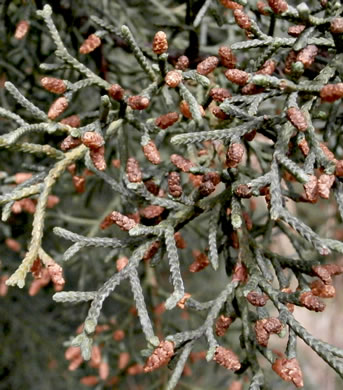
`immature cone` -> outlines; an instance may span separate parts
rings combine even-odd
[[[183,116],[191,120],[192,116],[188,103],[184,100],[183,99],[180,103],[180,110]],[[205,112],[202,106],[200,105],[198,105],[201,116],[205,116]]]
[[[250,303],[254,306],[261,307],[265,306],[266,302],[267,304],[268,296],[265,294],[261,294],[257,292],[251,291],[250,291],[246,297],[249,302]]]
[[[97,376],[91,375],[89,376],[85,376],[80,379],[80,383],[86,386],[95,386],[98,382],[99,384],[99,378]]]
[[[343,18],[341,17],[337,17],[333,19],[332,18],[330,25],[330,31],[334,34],[339,34],[343,33]]]
[[[184,71],[185,70],[189,67],[189,61],[188,57],[183,55],[179,57],[175,65],[175,69]]]
[[[218,102],[222,102],[226,99],[230,98],[232,96],[230,92],[227,89],[223,88],[212,88],[209,93],[213,100]]]
[[[18,252],[20,252],[21,248],[21,246],[19,242],[11,238],[7,238],[5,241],[5,245],[10,249],[13,251]]]
[[[204,181],[206,182],[202,182],[199,187],[199,192],[202,197],[204,197],[208,196],[215,191],[215,185],[210,181]]]
[[[193,250],[192,253],[195,260],[194,261],[189,267],[189,271],[195,273],[195,272],[199,272],[205,268],[209,265],[209,260],[207,256],[203,253],[198,250]]]
[[[41,288],[49,284],[50,280],[50,276],[48,271],[45,267],[42,271],[41,276],[33,281],[29,289],[29,294],[30,296],[34,296],[39,292]]]
[[[157,217],[161,215],[165,209],[163,207],[156,205],[150,205],[140,210],[140,215],[145,218],[148,219],[152,219]]]
[[[280,14],[288,10],[288,5],[286,1],[282,0],[268,0],[268,4],[275,14]]]
[[[288,382],[292,382],[297,387],[303,387],[303,383],[302,372],[300,367],[296,358],[289,359],[283,358],[279,358],[275,360],[272,366],[273,371],[277,373],[282,379]]]
[[[215,186],[217,185],[221,182],[221,178],[219,174],[216,172],[208,172],[203,175],[202,181],[205,182],[209,181],[213,183]]]
[[[135,227],[137,223],[132,219],[118,212],[115,211],[105,218],[101,225],[100,224],[101,229],[105,229],[106,228],[112,224],[115,224],[121,228],[119,229],[125,230],[123,231],[128,231],[134,227]]]
[[[118,101],[122,100],[124,95],[124,89],[118,84],[112,84],[108,90],[108,93],[111,98]]]
[[[295,127],[300,131],[304,131],[308,128],[308,124],[306,118],[304,114],[301,110],[296,107],[292,107],[288,108],[286,113],[287,117],[294,127]]]
[[[118,369],[120,370],[124,370],[122,369],[126,368],[130,361],[130,354],[127,352],[122,352],[119,354],[118,363]]]
[[[337,160],[336,161],[334,153],[323,143],[320,143],[320,147],[324,153],[327,158],[331,161],[332,161],[336,162]]]
[[[154,241],[149,247],[145,253],[143,257],[143,260],[146,261],[152,258],[158,251],[161,245],[159,241]]]
[[[181,249],[185,249],[187,247],[187,243],[186,242],[183,238],[180,232],[176,232],[174,235],[175,243],[177,247],[177,248]]]
[[[77,176],[75,174],[72,178],[73,184],[75,188],[76,192],[81,193],[83,193],[85,190],[85,178],[81,176]]]
[[[66,91],[67,87],[64,81],[60,79],[52,77],[44,77],[41,79],[41,83],[43,87],[44,88],[50,92],[58,94],[62,94]]]
[[[100,364],[102,359],[100,347],[96,344],[92,346],[91,355],[90,365],[93,367],[99,367],[99,363]]]
[[[180,175],[176,172],[170,172],[168,178],[168,188],[169,192],[172,196],[177,198],[181,196],[182,194],[182,189]]]
[[[307,292],[303,292],[300,296],[300,300],[301,304],[309,310],[317,312],[323,312],[325,308],[325,304],[319,300],[316,296],[313,295],[312,291],[305,291]]]
[[[94,149],[90,149],[90,157],[94,165],[98,170],[103,171],[106,169],[107,165],[104,157],[105,155],[105,151],[104,147],[100,147],[102,148]]]
[[[177,306],[183,310],[184,308],[185,310],[185,305],[187,301],[191,296],[191,294],[187,293],[185,293],[183,297],[178,301]]]
[[[248,83],[242,88],[241,93],[244,95],[249,95],[258,94],[264,91],[264,88],[251,83]]]
[[[160,164],[161,161],[160,154],[155,144],[151,139],[147,144],[143,146],[143,152],[146,158],[153,164],[156,164],[154,165]]]
[[[297,57],[297,53],[293,50],[290,50],[285,60],[285,66],[284,71],[287,75],[288,74],[292,73],[292,65],[295,61],[296,62]]]
[[[256,129],[254,129],[244,135],[243,138],[247,141],[249,142],[253,140],[255,137],[257,133]]]
[[[142,173],[138,162],[135,158],[131,157],[127,159],[126,171],[127,175],[130,182],[135,183],[142,182]]]
[[[179,155],[175,154],[172,154],[170,157],[171,162],[178,168],[184,172],[189,172],[189,171],[194,165],[192,162]]]
[[[298,37],[304,30],[307,27],[304,25],[293,25],[295,26],[290,26],[288,29],[288,34],[294,37]]]
[[[241,9],[235,9],[233,13],[235,20],[238,26],[243,29],[248,30],[251,28],[251,21],[248,15]]]
[[[118,272],[119,272],[124,268],[126,267],[129,262],[129,259],[125,256],[121,256],[123,257],[118,258],[116,262],[116,267]]]
[[[165,129],[171,126],[178,121],[179,117],[179,114],[176,112],[172,112],[162,115],[155,120],[155,125],[162,129]]]
[[[251,198],[252,194],[252,190],[251,189],[248,185],[244,184],[239,184],[235,190],[235,193],[238,197],[243,198],[247,198],[245,199]]]
[[[299,149],[300,149],[304,156],[307,156],[310,150],[309,146],[305,138],[301,140],[298,144]]]
[[[330,190],[335,181],[335,177],[334,175],[330,175],[324,174],[320,176],[318,182],[318,193],[320,197],[324,199],[328,199],[330,195]]]
[[[127,104],[134,110],[142,110],[146,109],[149,105],[150,104],[150,100],[146,97],[141,96],[137,95],[139,96],[130,96],[127,101]]]
[[[338,177],[342,177],[343,175],[343,160],[336,160],[336,164],[335,175]]]
[[[300,61],[304,66],[306,68],[310,67],[314,61],[316,56],[318,53],[318,48],[314,45],[308,45],[297,54],[297,56],[296,61]]]
[[[317,176],[311,175],[309,180],[305,185],[304,183],[304,187],[306,198],[309,202],[313,203],[317,202],[318,198],[318,181],[316,177]]]
[[[81,126],[81,121],[79,116],[77,115],[72,115],[68,117],[61,120],[60,123],[63,124],[68,125],[72,127],[77,128]]]
[[[311,291],[314,296],[317,296],[323,298],[330,298],[334,297],[336,293],[335,288],[333,285],[323,283],[321,280],[317,279],[310,284]]]
[[[211,108],[211,110],[212,114],[217,118],[221,120],[225,120],[231,117],[228,115],[218,107],[216,106],[215,106]]]
[[[237,9],[243,9],[243,6],[233,1],[227,0],[220,0],[221,4],[226,8],[234,10]]]
[[[248,278],[248,274],[246,266],[242,263],[236,263],[236,266],[235,264],[232,277],[232,281],[237,281],[245,283],[246,282]]]
[[[200,195],[204,196],[204,197],[209,195],[213,192],[214,192],[216,185],[221,181],[220,176],[218,173],[214,172],[210,172],[203,175],[201,184],[199,187],[199,191]]]
[[[343,97],[343,83],[339,83],[335,84],[328,84],[323,87],[320,91],[320,96],[323,101],[329,102],[333,102]]]
[[[226,368],[229,370],[236,371],[240,369],[241,365],[238,356],[232,351],[223,347],[219,346],[216,349],[213,360],[217,363]]]
[[[160,192],[161,190],[159,186],[151,179],[144,182],[144,184],[148,191],[152,193],[152,194],[156,196],[160,196]]]
[[[46,266],[49,274],[52,281],[55,285],[63,287],[65,283],[65,281],[63,277],[63,270],[61,266],[54,261],[51,258]]]
[[[15,38],[19,40],[23,39],[26,35],[28,33],[30,26],[29,22],[25,20],[22,20],[17,24],[16,29],[14,35]]]
[[[88,37],[83,43],[79,49],[79,52],[82,54],[87,54],[93,51],[98,47],[101,45],[101,40],[96,34],[92,34],[88,36]]]
[[[218,54],[220,58],[221,64],[229,69],[231,69],[235,68],[236,64],[236,58],[232,51],[229,47],[225,46],[221,46],[218,51]]]
[[[16,184],[20,184],[24,182],[32,177],[32,173],[31,173],[20,172],[15,174],[15,182]]]
[[[25,211],[31,214],[34,214],[36,210],[36,206],[35,202],[31,199],[27,198],[16,201],[15,201],[11,209],[13,213],[17,214],[23,212],[21,211]]]
[[[172,70],[167,73],[165,77],[165,83],[171,88],[175,88],[181,83],[182,79],[182,74],[181,72],[176,70]]]
[[[232,323],[233,321],[233,319],[224,315],[221,315],[217,320],[215,326],[215,332],[218,337],[220,337],[224,336],[226,332]]]
[[[243,157],[244,153],[244,147],[242,144],[238,143],[231,143],[227,151],[226,158],[226,165],[230,168],[235,168],[241,161]]]
[[[343,266],[336,264],[325,264],[327,265],[323,265],[313,266],[312,269],[313,273],[317,276],[326,284],[332,284],[332,280],[331,276],[336,275],[342,274],[343,272]]]
[[[67,109],[68,105],[68,101],[65,97],[61,97],[59,98],[53,102],[49,109],[48,114],[48,118],[52,120],[56,119],[59,115],[60,115]]]
[[[257,8],[260,14],[265,15],[265,16],[269,15],[269,14],[266,8],[268,7],[266,3],[262,1],[257,1]]]
[[[104,145],[104,140],[102,136],[98,133],[89,131],[89,132],[84,133],[84,134],[81,139],[82,143],[90,149],[98,149]]]
[[[82,143],[80,139],[79,138],[75,138],[70,135],[63,140],[60,146],[61,150],[63,151],[67,151],[74,148],[78,146]]]
[[[256,321],[255,326],[255,330],[257,342],[262,346],[267,347],[269,339],[271,333],[275,333],[276,334],[280,333],[283,327],[283,326],[281,322],[278,318],[269,317],[271,318],[266,318]]]
[[[155,370],[165,365],[169,362],[171,358],[174,354],[174,343],[170,341],[166,340],[162,340],[164,341],[161,341],[158,347],[154,350],[152,354],[147,360],[144,366],[144,372],[150,372]]]
[[[203,75],[207,75],[213,71],[217,67],[219,62],[218,58],[214,56],[210,56],[198,64],[196,69],[199,74]]]
[[[246,72],[241,70],[235,69],[230,69],[225,72],[225,74],[226,78],[233,83],[243,86],[247,83],[250,77],[249,73]]]
[[[155,54],[160,55],[164,53],[168,50],[168,43],[166,34],[162,31],[158,31],[155,35],[153,41],[152,49]]]
[[[274,60],[268,59],[270,60],[265,61],[261,68],[256,72],[256,74],[269,75],[270,75],[274,72],[276,68],[276,64]]]

